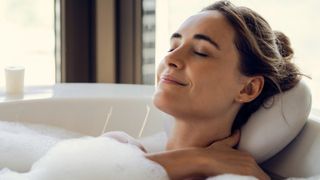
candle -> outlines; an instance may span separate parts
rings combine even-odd
[[[5,68],[5,79],[6,87],[5,85],[6,93],[9,94],[22,94],[24,90],[24,67],[20,66],[10,66]]]

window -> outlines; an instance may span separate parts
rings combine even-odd
[[[306,80],[311,89],[313,96],[313,108],[320,110],[320,73],[319,69],[320,65],[320,46],[319,42],[320,36],[320,21],[316,21],[319,19],[318,8],[320,6],[320,2],[316,0],[305,1],[295,0],[285,0],[281,1],[275,0],[266,1],[244,0],[233,0],[232,3],[249,7],[261,14],[270,24],[272,28],[283,32],[290,38],[292,46],[295,51],[295,57],[293,61],[297,64],[303,73],[312,77],[312,80]],[[187,4],[184,0],[163,0],[157,1],[156,8],[156,63],[157,65],[166,52],[169,46],[169,37],[186,18],[198,12],[204,7],[212,3],[212,0],[204,0],[200,1],[196,0],[189,0]]]
[[[54,51],[55,47],[54,26],[54,0],[0,0],[0,47],[1,51],[0,56],[0,69],[1,73],[0,86],[5,86],[4,69],[6,66],[17,65],[25,66],[25,85],[47,85],[55,83],[55,60]]]
[[[155,82],[155,0],[143,0],[142,3],[143,14],[142,15],[142,68],[142,83],[145,84],[154,84]]]

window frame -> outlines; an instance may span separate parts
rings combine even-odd
[[[95,63],[95,0],[55,0],[55,20],[56,44],[55,48],[56,64],[56,82],[95,82],[95,70],[96,72]]]

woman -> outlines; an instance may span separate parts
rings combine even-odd
[[[260,168],[250,154],[234,149],[239,140],[240,134],[238,129],[247,121],[251,114],[261,106],[267,98],[277,93],[288,90],[296,85],[300,78],[298,69],[290,61],[293,55],[288,38],[284,34],[272,30],[266,21],[254,11],[244,7],[237,7],[227,1],[219,1],[205,8],[199,13],[187,19],[171,37],[171,46],[166,57],[162,61],[159,66],[157,76],[157,90],[154,96],[154,104],[162,111],[172,115],[175,119],[175,125],[167,143],[166,152],[146,155],[146,157],[161,164],[167,171],[171,179],[181,179],[193,177],[204,177],[213,176],[224,173],[232,173],[255,176],[260,179],[269,179],[268,175]]]
[[[162,165],[166,170],[171,179],[203,178],[226,173],[231,173],[254,176],[260,179],[270,179],[266,173],[261,169],[249,153],[240,151],[234,148],[240,140],[240,128],[257,109],[271,96],[294,87],[300,79],[300,73],[294,64],[290,62],[293,54],[288,38],[284,34],[272,30],[266,21],[257,13],[245,7],[237,7],[227,1],[219,1],[205,8],[199,13],[187,19],[171,37],[171,47],[159,66],[157,73],[157,89],[154,95],[154,105],[162,111],[171,115],[175,118],[175,125],[171,135],[168,140],[165,152],[150,154],[146,154],[146,157]]]

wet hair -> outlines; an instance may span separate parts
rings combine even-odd
[[[251,9],[234,5],[228,1],[219,1],[206,7],[201,11],[210,11],[214,10],[220,12],[229,22],[236,32],[234,43],[240,55],[240,61],[239,68],[241,73],[247,76],[255,76],[259,75],[264,77],[264,86],[259,96],[252,101],[244,104],[238,112],[233,124],[232,130],[239,129],[242,125],[246,123],[250,116],[262,106],[266,107],[264,105],[267,99],[278,93],[288,90],[295,86],[299,81],[301,77],[301,74],[295,64],[291,62],[294,53],[287,36],[278,31],[273,31],[265,19]]]

